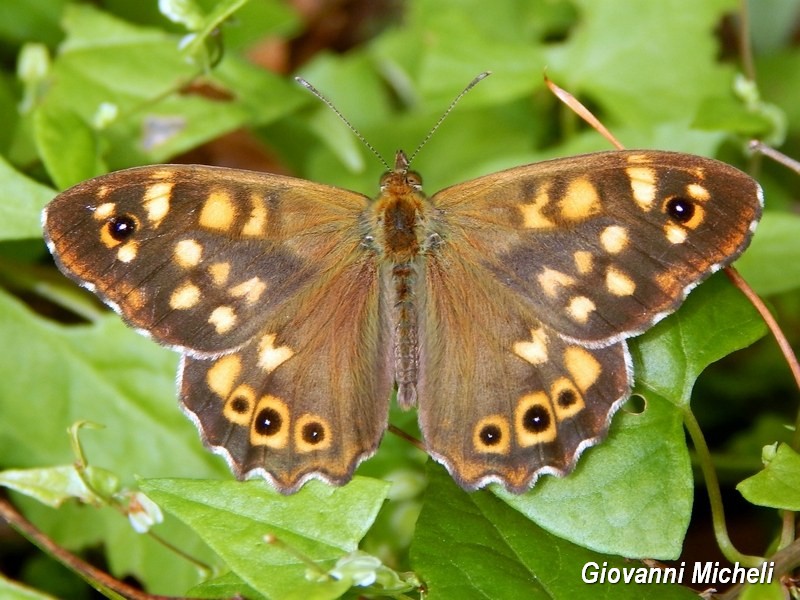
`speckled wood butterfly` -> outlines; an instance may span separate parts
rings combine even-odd
[[[117,310],[130,325],[183,354],[179,381],[182,404],[210,448],[224,457],[238,477],[265,476],[283,493],[294,492],[312,476],[337,484],[347,483],[359,462],[374,453],[386,427],[392,387],[402,408],[416,406],[428,453],[446,466],[460,486],[472,490],[496,481],[515,493],[527,490],[541,473],[569,473],[583,449],[603,439],[613,414],[631,391],[631,362],[625,342],[676,309],[691,288],[744,252],[761,212],[761,190],[750,177],[724,163],[681,153],[635,150],[596,153],[517,167],[450,187],[428,198],[401,151],[392,170],[384,175],[375,201],[351,191],[283,176],[203,166],[160,165],[124,170],[90,180],[61,193],[43,212],[46,240],[61,269]]]

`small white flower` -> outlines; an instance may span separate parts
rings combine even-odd
[[[134,529],[137,533],[145,533],[154,525],[163,522],[163,514],[159,506],[142,492],[136,492],[131,494],[127,509],[129,521]]]

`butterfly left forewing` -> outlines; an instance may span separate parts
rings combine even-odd
[[[320,271],[330,270],[341,258],[361,251],[357,220],[369,201],[359,194],[288,177],[203,166],[164,165],[119,171],[79,184],[56,197],[44,211],[45,238],[63,272],[92,290],[121,313],[129,324],[153,336],[158,341],[200,355],[227,351],[243,344],[259,332],[267,315],[305,287],[313,284]]]

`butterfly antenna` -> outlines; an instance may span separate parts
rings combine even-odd
[[[460,100],[467,93],[481,81],[490,75],[491,75],[491,71],[485,71],[474,78],[454,99],[429,132],[408,159],[409,165],[420,151],[431,138]]]
[[[379,160],[383,164],[387,171],[392,170],[386,161],[381,155],[350,122],[336,107],[333,103],[310,83],[301,77],[295,77],[295,81],[304,87],[326,105],[350,130]]]

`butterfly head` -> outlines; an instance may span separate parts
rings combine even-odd
[[[420,174],[414,171],[409,170],[409,160],[404,151],[400,150],[396,153],[394,169],[385,173],[381,178],[380,183],[381,194],[386,194],[396,196],[403,195],[409,191],[416,192],[420,192],[422,188],[422,178]]]

